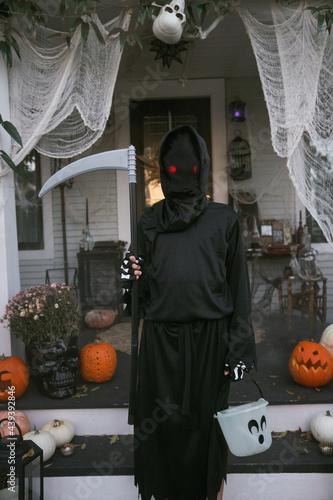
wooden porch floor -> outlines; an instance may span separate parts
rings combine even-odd
[[[309,331],[308,320],[295,313],[292,329],[288,328],[287,318],[283,319],[277,312],[266,316],[261,315],[260,320],[256,320],[256,333],[258,364],[258,371],[250,374],[260,386],[264,396],[271,405],[294,404],[316,404],[331,403],[332,399],[333,381],[321,388],[310,388],[304,387],[294,382],[289,373],[288,366],[289,357],[296,344],[302,340],[314,340],[318,343],[325,326],[317,320],[313,329]],[[31,381],[25,394],[17,400],[17,409],[23,410],[60,408],[67,409],[128,407],[129,385],[130,356],[124,352],[117,350],[118,362],[115,374],[109,382],[102,384],[88,383],[79,377],[77,396],[62,400],[51,399],[40,394],[34,380]],[[230,404],[239,404],[258,399],[258,389],[247,377],[244,381],[231,384]],[[83,327],[79,339],[79,348],[87,343],[93,341],[99,331]]]

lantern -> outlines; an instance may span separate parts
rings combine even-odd
[[[236,96],[235,101],[231,102],[229,107],[230,121],[233,122],[244,122],[246,118],[245,114],[246,108],[246,103],[240,100],[238,96]]]
[[[233,180],[242,180],[250,178],[252,176],[251,159],[251,150],[249,145],[247,141],[242,138],[238,132],[234,140],[230,142],[228,150],[228,170]]]
[[[8,425],[19,430],[19,434],[12,433],[0,439],[0,498],[8,500],[43,500],[43,451],[32,441],[28,440],[24,441],[21,430],[13,418],[13,420],[7,418],[0,421],[0,425],[4,420],[8,420]]]

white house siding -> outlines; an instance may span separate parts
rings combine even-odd
[[[47,269],[50,269],[50,280],[53,282],[64,282],[64,271],[52,271],[52,269],[64,268],[63,249],[61,205],[60,192],[59,188],[55,188],[52,192],[54,253],[54,257],[49,259],[26,259],[21,255],[20,262],[21,288],[25,288],[36,284],[45,282],[45,274]],[[67,245],[68,265],[72,268],[77,268],[77,254],[79,250],[79,244],[82,234],[82,230],[85,226],[84,222],[80,222],[80,220],[85,221],[86,199],[82,195],[74,178],[74,181],[71,189],[65,187],[65,198],[73,208],[78,218],[74,217],[69,209],[66,207],[66,225]],[[95,242],[96,241],[118,240],[117,212],[116,193],[116,177],[114,171],[107,171],[107,175],[111,177],[110,189],[102,208],[94,213],[89,213],[90,230]],[[99,183],[105,177],[106,171],[100,174],[97,173],[92,182]],[[69,271],[69,282],[71,279],[72,271]],[[29,252],[30,256],[34,252]]]
[[[258,201],[259,217],[263,219],[289,220],[295,226],[296,222],[295,215],[295,192],[286,167],[286,159],[280,157],[274,152],[271,141],[269,120],[259,77],[249,78],[232,78],[226,79],[226,95],[227,117],[230,103],[237,97],[246,103],[246,121],[241,123],[233,123],[228,120],[227,133],[227,139],[228,145],[235,137],[238,129],[242,138],[249,143],[251,149],[252,177],[244,181],[234,181],[238,189],[252,192],[257,196],[263,194]],[[279,180],[275,180],[281,171],[283,171]]]

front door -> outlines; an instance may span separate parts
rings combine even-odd
[[[172,99],[136,101],[130,101],[130,123],[131,143],[135,146],[138,159],[137,166],[137,183],[138,209],[139,215],[147,208],[164,197],[160,186],[158,154],[160,143],[166,132],[178,125],[185,124],[193,126],[206,142],[209,155],[211,156],[210,100],[210,98],[183,98],[181,99]],[[210,175],[207,191],[210,196],[212,192],[212,184]]]

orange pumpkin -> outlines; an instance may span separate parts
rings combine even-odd
[[[3,354],[0,358],[0,401],[8,401],[8,399],[11,394],[17,399],[26,391],[29,383],[29,373],[28,368],[21,358],[14,356],[7,357]]]
[[[325,347],[318,343],[309,341],[302,341],[293,349],[289,362],[289,370],[291,375],[296,382],[302,385],[310,387],[318,387],[326,384],[333,378],[333,359],[331,355]]]
[[[4,419],[9,419],[4,421],[0,425],[0,436],[3,437],[11,435],[12,433],[19,434],[18,428],[14,425],[13,426],[9,423],[12,418],[14,412],[14,418],[15,422],[19,427],[23,435],[30,431],[31,427],[29,419],[27,415],[23,412],[15,409],[15,412],[5,411],[0,411],[0,421]]]
[[[111,327],[114,322],[116,317],[115,311],[106,309],[107,310],[92,310],[85,314],[85,322],[89,328],[94,328],[99,329]]]
[[[106,342],[96,340],[92,343],[85,345],[80,353],[80,372],[83,379],[90,382],[105,382],[111,379],[115,371],[117,363],[117,357],[116,352],[112,345]]]

